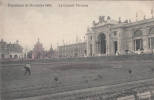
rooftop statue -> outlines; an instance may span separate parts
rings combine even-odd
[[[105,16],[99,16],[99,23],[101,23],[105,22]]]
[[[107,20],[110,20],[111,19],[109,15],[107,18]]]
[[[93,26],[96,26],[97,25],[95,21],[93,21]]]
[[[119,17],[119,23],[121,23],[121,17]]]

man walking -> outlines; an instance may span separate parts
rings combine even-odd
[[[28,64],[27,64],[24,66],[25,70],[25,74],[24,74],[25,76],[28,72],[30,76],[31,74],[31,66],[29,62]]]

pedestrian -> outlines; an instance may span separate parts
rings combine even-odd
[[[58,77],[54,77],[54,79],[57,83],[58,81]]]
[[[130,70],[129,68],[128,73],[131,74],[132,72],[131,68]]]
[[[31,74],[31,67],[30,63],[28,63],[23,67],[25,68],[25,72],[24,75],[27,75],[27,72],[30,76]]]

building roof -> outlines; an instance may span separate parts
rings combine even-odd
[[[123,23],[117,24],[111,27],[114,28],[125,28],[134,26],[144,24],[151,22],[154,22],[154,18],[149,18],[151,19],[146,19],[134,22],[128,23]]]
[[[58,47],[62,48],[60,47],[65,47],[74,46],[83,45],[87,43],[85,42],[78,42],[80,43],[76,43],[64,45],[58,46]]]
[[[10,52],[14,52],[21,53],[23,49],[22,46],[17,43],[8,43],[4,41],[3,42],[3,38],[0,42],[0,48],[1,50],[5,50],[6,53],[7,51]]]
[[[113,20],[109,18],[108,20],[101,22],[103,21],[96,23],[98,24],[94,24],[91,28],[90,30],[89,28],[86,34],[94,33],[95,32],[91,29],[95,28],[93,29],[101,27],[108,25],[111,25],[111,28],[126,28],[138,25],[145,24],[150,22],[154,22],[154,18],[146,19],[134,22],[128,22],[128,20],[127,20],[124,22],[119,22],[115,20]]]

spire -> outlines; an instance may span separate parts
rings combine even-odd
[[[50,49],[51,50],[53,50],[52,43]]]
[[[138,13],[136,11],[136,22],[138,19]]]

